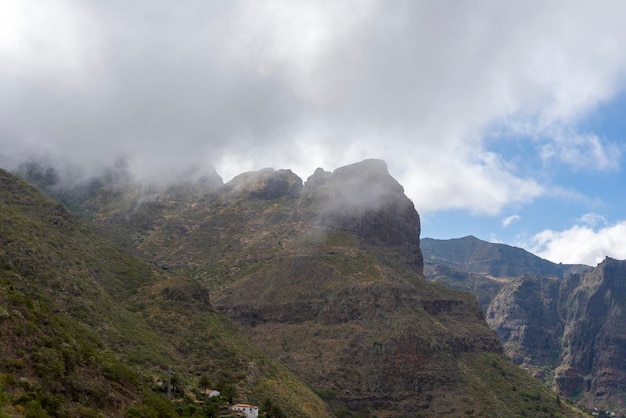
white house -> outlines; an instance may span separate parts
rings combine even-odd
[[[236,404],[231,406],[231,410],[234,414],[248,418],[258,418],[258,406],[255,406],[247,404]]]
[[[216,390],[208,389],[207,389],[203,391],[202,390],[202,394],[210,398],[216,396],[220,396],[220,392]]]

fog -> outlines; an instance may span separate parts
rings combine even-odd
[[[211,172],[214,167],[226,182],[241,172],[269,167],[291,169],[305,180],[318,166],[329,170],[368,158],[381,158],[421,211],[460,208],[483,214],[497,214],[506,206],[527,203],[556,187],[513,161],[505,147],[518,140],[537,164],[587,164],[599,170],[616,166],[621,150],[615,143],[585,130],[581,122],[586,114],[623,91],[626,65],[626,28],[620,20],[626,10],[623,2],[548,1],[479,2],[383,1],[188,1],[181,3],[162,1],[123,2],[4,0],[0,10],[0,166],[10,169],[31,158],[55,164],[66,177],[86,177],[121,162],[141,181],[165,181],[185,172]]]

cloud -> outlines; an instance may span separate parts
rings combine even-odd
[[[132,173],[146,179],[171,177],[176,170],[213,164],[226,181],[242,171],[267,167],[290,168],[305,179],[319,166],[330,169],[367,158],[382,158],[421,212],[457,208],[494,216],[511,204],[527,203],[549,190],[541,178],[520,170],[493,147],[513,135],[536,146],[535,160],[591,169],[616,169],[622,154],[612,140],[578,128],[584,115],[623,91],[626,69],[626,28],[621,20],[626,8],[622,2],[499,2],[361,1],[238,1],[220,2],[186,1],[184,6],[164,1],[138,2],[80,2],[61,0],[42,7],[36,0],[8,0],[0,13],[0,132],[0,164],[8,168],[32,154],[87,167],[105,166],[125,158]]]
[[[595,214],[586,214],[581,217],[576,224],[566,230],[558,231],[547,229],[535,235],[522,246],[541,257],[557,263],[561,262],[569,264],[585,264],[594,266],[599,263],[607,256],[618,259],[626,259],[626,221],[619,221],[611,225],[607,224],[602,216]],[[605,225],[597,228],[598,224]]]
[[[12,0],[5,0],[0,6],[0,68],[0,72],[19,79],[25,79],[36,82],[69,85],[81,84],[89,81],[99,71],[100,57],[105,52],[103,35],[98,20],[92,11],[71,0],[61,0],[55,3]]]
[[[548,163],[552,160],[556,159],[573,167],[580,170],[603,170],[618,169],[622,151],[618,145],[601,139],[594,134],[586,134],[575,133],[565,136],[562,134],[555,135],[550,142],[544,143],[540,148],[540,153],[543,160]]]
[[[513,223],[521,219],[519,215],[512,215],[502,219],[502,224],[503,228],[506,228]]]
[[[248,2],[240,4],[233,18],[224,28],[227,37],[224,45],[228,56],[242,65],[254,68],[259,74],[275,76],[283,80],[297,97],[315,106],[323,107],[342,99],[354,79],[366,48],[368,23],[378,11],[373,1],[361,1],[356,8],[354,1],[339,0],[335,1],[307,1],[296,3],[286,0],[272,0],[263,2]]]
[[[598,225],[607,225],[608,223],[605,217],[599,214],[595,213],[586,213],[576,220],[578,224],[585,225],[590,227],[594,227]]]

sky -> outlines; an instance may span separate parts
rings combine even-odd
[[[267,167],[291,169],[304,180],[319,167],[330,170],[368,158],[382,158],[416,206],[422,220],[422,237],[445,239],[471,235],[485,240],[519,246],[554,262],[596,264],[607,256],[626,260],[626,155],[626,3],[622,1],[553,0],[495,1],[358,0],[173,1],[1,0],[0,5],[0,167],[11,170],[27,159],[43,159],[84,177],[124,160],[133,174],[144,181],[163,181],[193,167],[200,171],[215,168],[225,181],[243,172]]]

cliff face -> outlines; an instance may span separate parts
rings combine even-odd
[[[622,412],[626,411],[625,399],[626,383],[626,262],[608,258],[595,268],[585,273],[568,275],[565,279],[530,277],[511,280],[494,298],[487,309],[487,321],[497,332],[504,345],[507,355],[539,378],[548,381],[554,381],[555,388],[564,396],[577,399],[589,405]]]
[[[424,279],[419,237],[421,223],[414,207],[382,161],[369,160],[329,172],[319,169],[304,183],[290,171],[267,169],[238,176],[230,182],[205,193],[186,196],[171,192],[153,194],[147,202],[133,205],[130,191],[117,195],[118,205],[97,195],[81,204],[92,219],[97,219],[115,239],[126,239],[126,245],[171,273],[188,277],[209,290],[211,305],[229,318],[254,344],[292,370],[330,404],[333,410],[345,415],[369,413],[383,417],[477,414],[492,416],[576,414],[553,400],[554,394],[506,360],[496,334],[487,327],[480,307],[471,293],[455,291]],[[186,282],[165,288],[160,295],[170,301],[185,300],[201,306],[208,296]]]
[[[559,389],[569,395],[580,395],[603,405],[618,407],[622,412],[626,409],[626,262],[607,258],[600,264],[587,274],[569,279],[576,285],[572,292],[564,294],[565,299],[561,311],[565,319],[563,338],[563,359],[556,371],[556,382]]]
[[[563,333],[563,323],[557,314],[559,289],[560,282],[555,278],[549,278],[541,279],[535,276],[524,276],[513,280],[502,288],[487,308],[486,318],[489,325],[496,330],[504,346],[505,352],[515,363],[524,367],[534,376],[543,380],[549,380],[551,371],[546,370],[546,366],[557,364],[562,354],[560,340]]]
[[[401,185],[388,174],[385,162],[378,160],[367,160],[360,163],[338,169],[331,174],[318,171],[307,180],[307,200],[317,214],[320,225],[354,233],[364,242],[375,245],[386,253],[399,255],[418,273],[423,274],[423,259],[420,247],[420,218],[412,202],[407,198]]]

